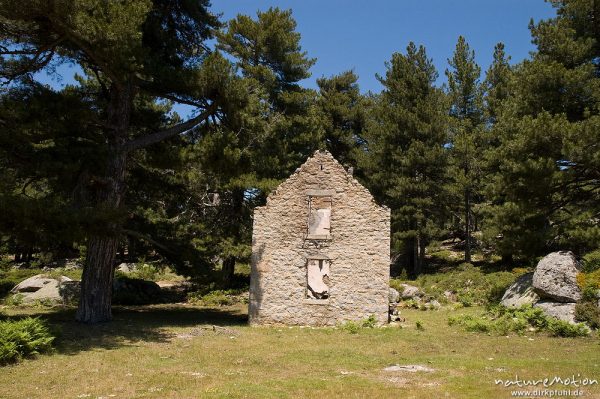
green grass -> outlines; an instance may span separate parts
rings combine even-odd
[[[54,353],[0,369],[0,398],[75,398],[79,397],[152,398],[276,398],[316,397],[377,398],[510,398],[510,389],[494,384],[495,379],[525,378],[532,379],[579,374],[583,377],[600,378],[600,339],[596,336],[580,338],[556,338],[543,334],[509,334],[508,337],[467,332],[460,328],[447,326],[448,317],[460,313],[478,315],[484,310],[480,307],[434,311],[402,310],[406,321],[401,327],[371,328],[360,327],[352,334],[342,328],[247,327],[245,305],[215,308],[177,305],[115,307],[114,322],[95,326],[83,326],[73,322],[73,309],[20,309],[4,308],[5,318],[38,315],[62,331]],[[435,369],[430,373],[384,372],[384,368],[393,364],[419,364]],[[583,387],[586,398],[600,397],[600,386]],[[212,325],[222,326],[213,330]]]

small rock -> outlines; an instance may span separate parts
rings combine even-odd
[[[122,263],[117,266],[116,270],[125,273],[130,273],[136,271],[137,267],[135,263]]]
[[[400,295],[402,299],[409,299],[422,296],[423,294],[419,288],[408,284],[401,284],[401,285],[403,289],[402,293]]]
[[[440,302],[436,300],[432,300],[431,302],[430,300],[430,305],[435,309],[440,309],[441,307],[441,306]]]
[[[426,366],[418,365],[400,365],[396,364],[396,365],[389,366],[383,369],[383,371],[390,372],[431,372],[435,371],[435,370]]]
[[[400,293],[395,289],[390,287],[389,290],[389,303],[391,304],[399,302],[400,298]]]
[[[64,267],[65,270],[75,270],[80,269],[82,268],[82,264],[76,259],[69,259],[67,260],[66,261]]]
[[[455,292],[446,290],[443,294],[446,299],[451,302],[456,302],[457,300],[457,296]]]

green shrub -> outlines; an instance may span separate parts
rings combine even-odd
[[[583,301],[577,304],[575,310],[575,319],[578,321],[587,323],[590,327],[596,329],[600,329],[600,307],[599,309],[597,301]]]
[[[372,313],[368,318],[364,319],[361,324],[363,328],[373,328],[376,326],[377,322],[377,321],[374,315]]]
[[[54,338],[50,333],[48,327],[40,319],[28,317],[17,321],[10,320],[4,321],[0,321],[0,364],[5,364],[15,362],[23,358],[33,356],[50,350]]]
[[[600,249],[599,249],[592,252],[588,253],[582,257],[582,270],[587,273],[593,272],[599,270],[600,270]]]
[[[360,321],[347,321],[340,325],[339,328],[351,334],[357,334],[361,329],[368,328],[374,328],[377,324],[377,320],[374,314],[369,316],[369,317]]]
[[[553,336],[562,337],[578,337],[585,336],[589,335],[590,331],[586,325],[582,323],[573,324],[560,320],[550,318],[547,329]]]
[[[341,329],[351,334],[356,334],[360,331],[360,327],[361,328],[359,324],[353,321],[347,321],[340,326]]]
[[[600,289],[600,269],[587,273],[579,273],[577,276],[577,280],[578,284],[583,291],[589,290],[589,292],[595,292]]]
[[[454,316],[447,319],[450,326],[457,325],[463,327],[466,331],[475,332],[494,333],[498,335],[506,335],[512,332],[519,334],[523,334],[530,329],[549,332],[552,336],[570,337],[585,336],[589,334],[589,330],[585,325],[580,323],[574,325],[545,315],[541,309],[532,307],[531,305],[526,305],[520,308],[507,308],[500,306],[493,307],[488,310],[486,314],[477,316],[467,315]]]
[[[23,294],[12,294],[5,298],[3,302],[5,306],[19,306],[23,304]]]
[[[421,321],[417,320],[415,323],[416,329],[419,331],[424,331],[425,329],[423,323]]]
[[[188,293],[187,298],[188,302],[206,306],[229,306],[241,303],[247,303],[247,297],[245,294],[245,290],[239,289],[229,289],[227,290],[214,290],[207,292],[203,290]]]
[[[447,303],[447,298],[442,294],[446,291],[451,291],[456,293],[457,301],[465,307],[497,303],[508,286],[513,283],[517,275],[510,272],[504,272],[484,273],[479,268],[467,263],[463,263],[453,270],[448,272],[431,274],[425,274],[421,275],[412,283],[421,288],[425,293],[443,303]],[[395,279],[390,281],[390,286],[400,291],[402,281]]]

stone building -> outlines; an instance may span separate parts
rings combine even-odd
[[[265,206],[256,208],[254,213],[249,318],[251,324],[334,325],[350,320],[362,320],[374,314],[379,324],[387,323],[390,251],[390,210],[375,203],[370,193],[327,152],[318,151],[291,176],[269,195]]]

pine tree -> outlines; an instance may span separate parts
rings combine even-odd
[[[322,115],[324,134],[324,146],[339,162],[348,167],[356,165],[359,153],[364,145],[364,140],[362,136],[366,120],[365,101],[359,90],[358,78],[351,70],[328,78],[317,79],[319,90],[318,106]]]
[[[97,78],[100,92],[92,93],[98,113],[95,123],[100,126],[103,138],[102,159],[90,180],[94,181],[92,196],[96,213],[111,216],[99,221],[93,230],[88,231],[87,252],[82,279],[81,298],[76,318],[81,322],[94,323],[111,319],[111,292],[115,255],[123,222],[127,161],[132,152],[189,130],[203,123],[208,116],[217,114],[219,103],[218,84],[224,71],[214,69],[220,64],[208,55],[205,42],[218,24],[216,17],[209,13],[207,0],[197,2],[156,0],[152,1],[108,2],[94,0],[84,1],[65,0],[52,2],[25,1],[17,2],[7,0],[0,3],[1,49],[0,76],[4,82],[15,82],[20,77],[52,66],[52,62],[58,59],[74,63],[91,72]],[[197,116],[178,124],[165,123],[159,131],[149,131],[131,116],[137,97],[148,95],[192,105],[198,109]]]
[[[443,92],[433,85],[438,75],[423,46],[418,47],[413,43],[409,43],[405,54],[395,53],[386,65],[387,69],[385,76],[377,76],[385,89],[375,100],[372,116],[365,134],[368,144],[368,152],[362,162],[369,185],[374,195],[392,209],[392,228],[394,252],[406,255],[413,274],[418,275],[422,270],[426,246],[433,239],[439,236],[444,221],[445,207],[444,185],[447,162],[447,152],[444,146],[447,142],[447,128],[446,101]]]
[[[506,55],[503,43],[497,43],[494,50],[492,63],[486,73],[486,77],[484,82],[485,94],[485,118],[489,126],[492,125],[497,121],[499,112],[503,102],[509,97],[509,84],[512,70],[509,63],[510,57]]]
[[[524,257],[536,256],[553,249],[565,248],[581,253],[598,247],[600,228],[598,224],[599,207],[598,160],[600,85],[598,59],[600,52],[598,42],[598,7],[591,1],[556,1],[557,16],[530,26],[536,50],[531,60],[527,60],[516,67],[509,86],[511,94],[501,107],[502,111],[494,128],[494,133],[500,141],[497,158],[501,160],[499,167],[500,172],[493,183],[494,197],[492,232],[497,238],[495,244],[503,254]]]
[[[277,8],[271,8],[264,12],[258,12],[256,18],[240,15],[228,22],[227,26],[218,33],[218,48],[229,54],[245,79],[246,90],[257,97],[257,107],[265,106],[254,119],[248,118],[244,121],[234,121],[215,130],[206,132],[201,145],[212,150],[207,159],[198,163],[215,176],[219,175],[215,189],[221,195],[219,245],[223,262],[223,283],[230,286],[237,260],[248,260],[250,251],[251,221],[251,211],[275,185],[278,180],[286,177],[306,159],[318,146],[322,132],[319,112],[316,106],[316,92],[301,87],[299,82],[310,76],[309,70],[316,60],[308,58],[300,45],[300,34],[295,31],[296,23],[290,11],[283,11]]]
[[[472,232],[474,226],[473,204],[481,201],[480,190],[483,117],[483,106],[482,89],[480,81],[480,67],[474,62],[475,55],[464,38],[460,35],[452,58],[448,60],[451,69],[446,69],[446,75],[448,79],[448,95],[451,102],[449,114],[452,118],[451,131],[451,155],[453,182],[455,193],[458,198],[462,197],[462,206],[457,204],[456,209],[462,211],[464,216],[460,223],[464,232],[465,248],[465,262],[471,262]]]

